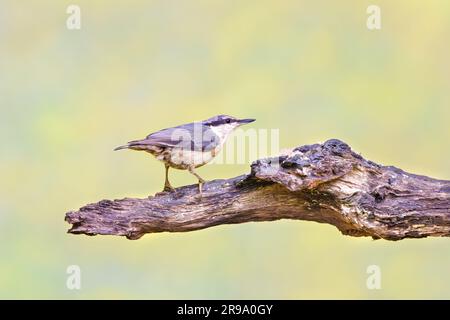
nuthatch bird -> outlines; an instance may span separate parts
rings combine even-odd
[[[237,127],[254,121],[256,119],[237,119],[231,116],[223,115],[219,115],[200,122],[195,122],[161,130],[149,135],[144,139],[140,140],[130,141],[125,145],[117,147],[113,150],[129,149],[148,152],[164,163],[165,167],[165,182],[163,191],[173,191],[174,189],[171,185],[168,178],[168,172],[170,167],[176,169],[187,170],[198,179],[198,187],[201,195],[202,189],[202,184],[206,182],[193,170],[204,165],[212,160],[218,153],[229,136]]]

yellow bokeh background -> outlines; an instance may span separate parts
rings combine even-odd
[[[220,226],[196,232],[151,234],[137,241],[102,236],[92,237],[68,235],[64,213],[102,199],[145,196],[160,191],[165,176],[162,164],[139,152],[112,152],[113,147],[157,130],[223,113],[258,119],[250,126],[257,129],[279,129],[281,149],[339,137],[368,159],[412,172],[450,180],[450,61],[450,1],[376,0],[381,9],[382,30],[367,30],[367,8],[373,2],[361,0],[328,1],[320,0],[213,0],[127,0],[25,1],[2,0],[0,15],[0,298],[100,298],[153,299],[272,298],[276,299],[341,298],[450,298],[450,239],[436,238],[392,242],[342,236],[334,227],[305,221],[283,221]],[[249,165],[211,164],[197,171],[207,180],[231,177],[249,172]],[[66,289],[66,267],[78,264],[82,273],[82,290]],[[375,264],[382,269],[382,289],[368,291],[366,267]],[[67,8],[71,3],[81,7],[81,30],[66,29]],[[172,171],[172,183],[177,186],[196,182],[187,172]]]

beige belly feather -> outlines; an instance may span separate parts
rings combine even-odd
[[[169,150],[166,150],[156,156],[157,159],[166,163],[170,165],[170,167],[178,169],[187,169],[190,167],[196,168],[204,165],[212,160],[217,154],[220,150],[222,146],[219,146],[209,151],[202,152],[198,151],[194,151],[186,149],[177,148]]]

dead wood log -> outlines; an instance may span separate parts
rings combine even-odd
[[[129,239],[137,239],[147,233],[164,232],[186,232],[226,224],[285,219],[307,220],[334,225],[345,235],[356,236],[370,236],[375,239],[398,240],[406,238],[421,238],[431,236],[450,236],[450,181],[439,180],[408,173],[391,166],[382,166],[365,159],[341,141],[333,139],[322,144],[306,145],[293,149],[288,155],[258,160],[251,165],[251,173],[230,179],[209,181],[203,188],[203,197],[199,198],[196,185],[182,187],[171,193],[163,192],[144,199],[127,198],[118,200],[104,200],[67,213],[64,220],[73,225],[68,232],[73,234],[125,236]]]

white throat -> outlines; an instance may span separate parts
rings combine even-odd
[[[230,123],[232,124],[227,124],[219,126],[210,126],[211,130],[220,138],[220,140],[222,143],[223,144],[230,133],[231,134],[234,130],[235,128],[239,126],[239,125],[235,123]]]

